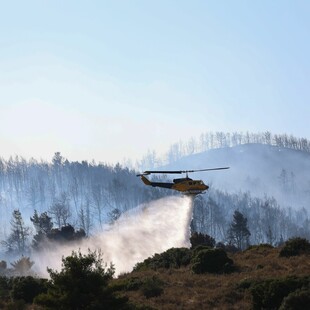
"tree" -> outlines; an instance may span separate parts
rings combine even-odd
[[[76,309],[123,309],[127,299],[115,297],[111,288],[108,288],[108,282],[112,279],[114,272],[114,268],[112,264],[108,267],[103,265],[102,257],[100,252],[89,252],[84,255],[79,252],[73,252],[71,256],[62,259],[62,268],[60,272],[49,269],[48,270],[51,279],[47,294],[40,295],[35,298],[34,302],[43,306],[46,306],[50,309]]]
[[[82,228],[76,231],[75,231],[74,227],[69,224],[65,225],[67,226],[63,226],[60,228],[52,229],[50,233],[47,236],[48,240],[52,241],[61,242],[65,242],[81,240],[81,239],[86,237],[86,233],[85,232]]]
[[[92,226],[92,218],[90,210],[90,203],[88,197],[85,199],[85,203],[81,205],[78,215],[80,226],[85,232],[88,237],[90,230]]]
[[[71,214],[70,210],[69,201],[67,194],[63,192],[60,197],[56,201],[50,208],[49,213],[54,216],[56,222],[58,226],[59,227],[67,225],[67,220],[70,218]]]
[[[24,224],[21,213],[19,210],[14,210],[13,213],[13,217],[11,221],[11,233],[8,238],[7,241],[2,242],[7,248],[9,253],[10,252],[24,253],[26,249],[26,245],[27,239],[29,235],[29,227],[26,227]]]
[[[34,226],[37,233],[33,238],[32,247],[35,249],[39,249],[46,239],[47,235],[52,231],[53,225],[51,218],[47,214],[47,212],[45,212],[40,215],[39,216],[37,212],[35,209],[34,216],[29,218],[32,222]]]
[[[30,274],[30,270],[34,263],[35,262],[30,261],[30,257],[24,257],[23,255],[23,257],[16,261],[12,263],[11,264],[14,269],[14,273],[20,276],[25,276]]]
[[[110,212],[108,213],[109,223],[112,224],[116,222],[121,215],[121,211],[117,208],[115,208]]]
[[[249,244],[249,236],[251,235],[249,230],[247,226],[247,218],[240,212],[236,210],[234,213],[233,217],[233,221],[231,223],[227,233],[228,233],[228,239],[230,243],[234,245],[238,248],[242,250],[246,248]]]
[[[44,212],[39,215],[38,214],[36,210],[34,212],[34,216],[29,218],[32,221],[37,233],[41,232],[45,234],[48,234],[51,230],[53,227],[52,218],[47,215],[47,212]]]

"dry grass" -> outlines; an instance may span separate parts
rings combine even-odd
[[[250,292],[244,289],[238,289],[238,286],[245,281],[251,281],[282,277],[295,275],[300,276],[310,275],[310,256],[305,255],[287,258],[279,258],[279,249],[275,248],[253,248],[253,249],[238,253],[229,255],[234,261],[237,271],[230,274],[216,275],[218,274],[207,274],[201,275],[193,274],[189,268],[185,268],[170,270],[149,271],[141,272],[134,272],[130,274],[123,275],[120,280],[133,277],[146,278],[155,275],[164,282],[164,291],[162,295],[148,299],[143,296],[141,290],[125,292],[131,302],[137,305],[144,305],[149,306],[155,309],[223,309],[252,309],[251,304],[252,300]]]

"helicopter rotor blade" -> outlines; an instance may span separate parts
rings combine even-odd
[[[144,174],[148,175],[149,174],[156,174],[154,173],[163,174],[180,174],[185,172],[183,171],[144,171]]]
[[[217,168],[211,168],[205,169],[191,170],[187,170],[181,172],[183,173],[189,173],[202,171],[206,171],[221,170],[228,169],[231,167],[219,167]]]
[[[140,175],[158,174],[176,174],[189,173],[202,171],[206,171],[221,170],[228,169],[231,167],[220,167],[216,168],[203,169],[193,170],[178,170],[180,171],[172,170],[167,170],[149,171],[145,171]]]

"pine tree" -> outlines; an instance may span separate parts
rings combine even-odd
[[[6,247],[7,247],[9,252],[13,252],[24,253],[26,249],[26,245],[27,239],[29,235],[29,227],[25,227],[22,217],[21,212],[18,210],[14,210],[13,213],[13,217],[11,221],[11,233],[8,238],[4,243]]]
[[[39,216],[36,210],[35,209],[33,217],[29,217],[32,222],[36,230],[36,235],[34,235],[32,245],[33,248],[38,249],[44,240],[46,240],[47,235],[50,233],[53,227],[53,223],[52,222],[51,217],[48,216],[46,211]]]
[[[240,212],[236,210],[234,213],[233,217],[233,221],[232,221],[228,230],[228,239],[230,243],[234,245],[238,248],[242,250],[246,248],[249,244],[249,236],[251,235],[249,230],[247,226],[247,218]]]

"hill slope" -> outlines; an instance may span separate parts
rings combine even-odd
[[[215,187],[230,192],[241,191],[249,191],[254,195],[263,196],[266,194],[269,196],[274,196],[281,204],[299,207],[306,207],[309,205],[310,195],[309,187],[310,183],[310,153],[275,146],[260,144],[246,144],[238,146],[222,148],[209,150],[205,152],[184,157],[174,163],[164,167],[166,169],[195,169],[230,166],[229,170],[204,173],[199,173],[190,176],[201,179]]]

